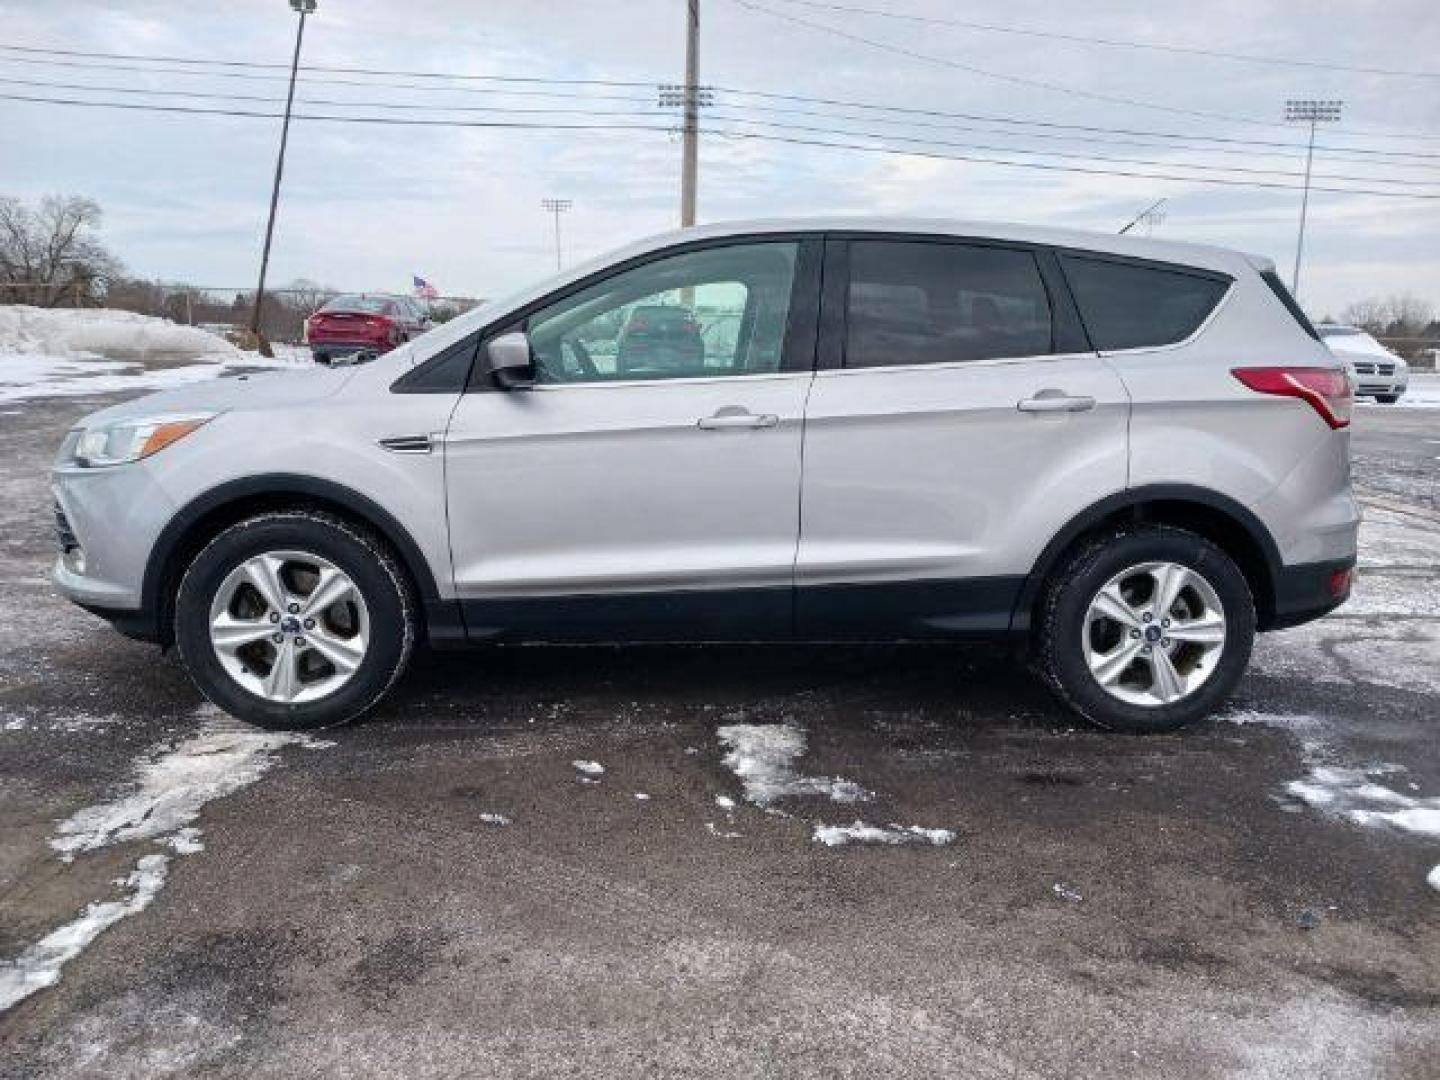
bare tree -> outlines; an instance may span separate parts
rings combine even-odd
[[[339,294],[337,290],[306,278],[297,278],[278,291],[282,293],[287,305],[304,316],[308,316],[329,300]]]
[[[1383,333],[1387,321],[1384,301],[1374,298],[1370,298],[1348,304],[1341,314],[1342,321],[1349,325],[1359,327],[1373,333]]]
[[[35,208],[12,198],[0,198],[0,283],[1,301],[51,307],[66,304],[96,303],[109,282],[119,275],[122,264],[94,237],[102,216],[99,204],[85,197],[53,195],[43,198]]]
[[[1395,336],[1411,336],[1418,335],[1434,317],[1434,309],[1429,303],[1411,294],[1401,294],[1387,297],[1385,303],[1388,320],[1387,332]]]

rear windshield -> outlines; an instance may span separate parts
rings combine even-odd
[[[1300,307],[1289,290],[1275,272],[1271,271],[1262,272],[1261,276],[1272,291],[1299,325],[1308,335],[1316,340],[1321,340],[1321,336]]]
[[[1101,351],[1160,346],[1183,341],[1196,331],[1215,308],[1232,282],[1226,276],[1199,271],[1061,252],[1060,260],[1093,346]]]
[[[374,314],[385,313],[389,308],[390,301],[384,298],[353,295],[342,295],[329,301],[319,310],[327,312],[353,312]]]

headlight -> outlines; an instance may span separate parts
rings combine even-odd
[[[120,420],[94,427],[81,429],[67,437],[61,451],[61,463],[89,467],[106,467],[134,462],[150,456],[198,429],[214,417],[214,412]]]

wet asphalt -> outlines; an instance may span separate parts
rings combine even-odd
[[[421,656],[391,699],[362,725],[327,733],[328,749],[283,748],[259,780],[203,808],[203,852],[172,858],[168,882],[149,908],[117,923],[63,969],[60,981],[0,1015],[0,1076],[850,1076],[1435,1077],[1440,1056],[1440,895],[1424,879],[1440,861],[1440,839],[1333,819],[1285,792],[1317,763],[1367,769],[1418,799],[1440,793],[1440,508],[1435,501],[1440,412],[1365,407],[1354,425],[1357,481],[1371,512],[1357,603],[1322,623],[1266,638],[1227,713],[1177,735],[1136,739],[1078,728],[1019,666],[990,650],[949,648],[518,649]],[[70,399],[0,406],[0,962],[11,959],[94,902],[110,899],[151,842],[117,843],[64,864],[48,844],[58,820],[130,790],[138,762],[216,722],[175,663],[56,598],[46,580],[52,550],[45,470],[61,431],[100,402]],[[794,725],[808,737],[801,773],[851,779],[875,795],[862,805],[792,796],[768,812],[745,802],[716,730],[730,723]],[[826,847],[811,840],[813,826],[857,820],[953,829],[952,844]],[[573,760],[602,762],[600,781],[585,784]]]

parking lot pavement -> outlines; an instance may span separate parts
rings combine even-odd
[[[422,657],[393,699],[367,723],[308,740],[249,733],[205,706],[174,664],[52,596],[45,465],[61,430],[94,402],[32,401],[0,418],[0,921],[1,1074],[7,1076],[310,1075],[503,1076],[876,1076],[1433,1077],[1440,1052],[1440,892],[1425,883],[1440,858],[1440,520],[1422,440],[1440,437],[1440,413],[1363,409],[1355,422],[1357,477],[1369,505],[1355,601],[1327,621],[1265,638],[1229,712],[1175,737],[1129,738],[1076,729],[1021,670],[989,651],[946,648],[529,649]]]

